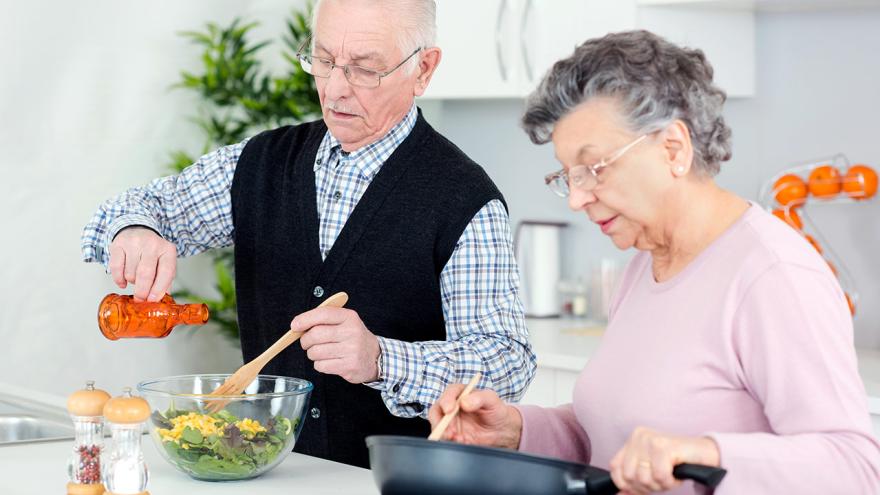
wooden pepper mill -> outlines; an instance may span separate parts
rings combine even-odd
[[[102,495],[105,490],[102,483],[101,462],[103,447],[103,409],[110,396],[106,391],[94,388],[94,381],[88,381],[84,389],[75,392],[68,397],[67,408],[73,422],[75,430],[75,441],[72,455],[68,464],[69,481],[67,485],[67,495]]]

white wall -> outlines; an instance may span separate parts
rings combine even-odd
[[[280,33],[289,10],[304,2],[291,0],[185,0],[56,2],[0,0],[0,148],[0,227],[3,231],[0,252],[4,267],[0,283],[0,380],[65,395],[92,377],[113,393],[142,379],[180,373],[228,371],[240,364],[240,354],[212,329],[180,330],[163,340],[107,341],[96,327],[97,304],[105,293],[118,290],[99,266],[80,262],[79,239],[81,230],[101,200],[167,172],[168,153],[175,149],[199,150],[202,144],[197,129],[188,121],[195,99],[183,90],[169,90],[183,68],[196,68],[199,50],[175,33],[200,28],[207,21],[226,23],[239,14],[264,23],[256,35],[260,40]],[[206,259],[183,262],[182,272],[204,271]],[[189,287],[200,287],[196,277]],[[280,47],[266,49],[276,55]]]
[[[164,340],[106,341],[95,325],[96,306],[103,295],[116,289],[100,267],[79,262],[79,233],[100,201],[125,188],[164,174],[168,150],[201,146],[197,131],[186,119],[196,100],[184,91],[169,91],[180,69],[195,65],[198,51],[174,32],[198,27],[210,20],[225,22],[239,14],[262,20],[261,40],[281,31],[284,17],[296,0],[236,0],[40,2],[0,1],[0,150],[0,226],[3,230],[0,252],[5,267],[0,282],[0,380],[65,395],[91,377],[113,392],[142,379],[178,373],[225,371],[239,364],[239,353],[212,330],[177,331]],[[734,157],[718,181],[746,197],[754,198],[762,179],[796,161],[843,151],[855,159],[880,167],[880,150],[877,146],[880,75],[876,55],[880,42],[880,10],[760,15],[758,25],[759,97],[729,102],[726,114],[734,130]],[[579,216],[568,212],[564,203],[545,190],[540,177],[556,167],[550,147],[534,147],[517,127],[522,101],[450,102],[425,107],[439,129],[487,168],[509,200],[514,221],[525,218],[565,219],[573,224],[567,234],[566,271],[583,274],[601,256],[624,256]],[[841,243],[839,249],[851,262],[864,298],[857,324],[860,343],[880,346],[878,299],[880,263],[872,256],[880,238],[876,201],[859,207],[840,206],[840,217],[816,210],[813,218]],[[188,285],[197,288],[207,260],[198,258],[181,263]]]

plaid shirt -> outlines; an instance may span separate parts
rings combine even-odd
[[[379,381],[366,384],[381,391],[384,402],[393,414],[405,417],[426,416],[429,408],[449,384],[466,382],[477,371],[484,373],[480,387],[494,389],[504,400],[515,401],[521,397],[535,372],[536,359],[530,346],[521,303],[518,296],[518,273],[513,254],[509,218],[501,201],[493,200],[486,204],[473,218],[462,234],[440,277],[442,304],[448,340],[410,343],[378,336],[382,359],[382,373]],[[237,161],[247,141],[240,143],[224,147],[202,157],[179,175],[157,179],[144,187],[133,188],[103,204],[82,232],[83,261],[109,264],[109,243],[122,228],[132,225],[145,225],[176,245],[179,256],[189,256],[211,249],[233,245],[233,228],[230,189]],[[380,140],[350,153],[343,152],[339,143],[328,131],[320,144],[314,165],[321,255],[325,258],[353,210],[382,165],[413,129],[417,115],[415,104],[404,119]]]

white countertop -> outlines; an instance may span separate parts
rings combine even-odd
[[[584,367],[593,353],[599,346],[604,329],[604,324],[585,320],[566,318],[527,318],[527,324],[532,344],[537,357],[538,366],[559,370],[579,373]],[[880,414],[880,350],[856,348],[860,374],[865,385],[869,411],[873,414]]]
[[[197,481],[178,471],[161,458],[150,438],[144,436],[144,453],[150,476],[148,491],[154,495],[200,495],[245,494],[260,495],[295,494],[322,495],[326,494],[347,495],[377,495],[379,492],[374,483],[371,471],[295,453],[291,453],[279,466],[257,478],[243,481],[221,482]],[[66,465],[73,446],[73,441],[48,442],[0,446],[0,476],[4,481],[3,492],[18,495],[32,495],[65,494],[67,480]]]

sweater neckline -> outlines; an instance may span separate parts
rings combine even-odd
[[[692,277],[694,273],[712,257],[713,253],[722,248],[727,242],[750,218],[756,214],[758,206],[749,201],[749,207],[726,229],[704,249],[681,271],[668,280],[661,282],[657,282],[654,277],[652,269],[653,261],[653,256],[649,253],[645,267],[645,274],[644,275],[647,279],[649,287],[652,292],[663,292],[672,289],[684,281]]]

